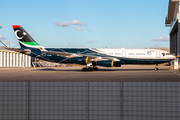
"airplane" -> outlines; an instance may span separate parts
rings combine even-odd
[[[67,64],[68,63],[72,64],[73,63],[77,64],[86,65],[87,66],[82,68],[82,71],[98,71],[98,67],[96,66],[111,67],[121,67],[121,65],[135,64],[142,65],[156,64],[156,66],[153,70],[158,70],[158,64],[169,62],[175,59],[175,56],[171,55],[169,52],[161,50],[153,49],[127,49],[123,48],[119,49],[110,49],[84,48],[46,48],[40,45],[19,25],[12,25],[13,29],[14,29],[15,35],[17,38],[21,48],[10,48],[6,47],[6,49],[16,51],[25,54],[29,55],[29,56],[38,58],[47,61],[59,63],[63,63]]]

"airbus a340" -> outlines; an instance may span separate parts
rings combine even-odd
[[[119,67],[124,64],[155,64],[157,65],[163,63],[169,62],[175,59],[175,56],[171,55],[170,54],[169,52],[161,50],[151,49],[107,49],[87,48],[46,48],[38,44],[20,25],[14,25],[12,26],[21,48],[20,49],[14,48],[5,48],[7,49],[23,53],[24,54],[44,60],[53,62],[62,63],[73,63],[77,64],[86,65],[86,67],[82,68],[82,71],[92,71],[92,70],[96,71],[98,70],[97,66],[112,67]],[[158,66],[153,69],[158,70]]]

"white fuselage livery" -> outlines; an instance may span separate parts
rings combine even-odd
[[[98,52],[102,54],[106,54],[110,56],[119,57],[130,58],[145,59],[175,59],[175,56],[171,55],[169,52],[163,50],[153,49],[126,49],[122,48],[120,49],[93,49],[93,50]]]

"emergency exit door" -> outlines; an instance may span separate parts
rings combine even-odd
[[[156,51],[156,58],[160,58],[160,51]]]
[[[122,57],[126,57],[126,51],[122,51]]]

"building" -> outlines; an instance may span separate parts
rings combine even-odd
[[[7,50],[3,47],[8,47],[15,48],[19,46],[19,43],[10,41],[2,40],[0,40],[0,43],[4,46],[0,46],[0,67],[32,67],[31,63],[32,64],[31,60],[32,61],[30,56],[17,52]]]
[[[175,55],[177,58],[174,62],[175,68],[179,69],[178,68],[178,64],[180,64],[180,0],[169,0],[168,13],[166,17],[165,24],[168,27],[170,27],[169,33],[170,37],[170,53]]]
[[[31,57],[27,55],[21,53],[10,51],[4,50],[0,50],[0,67],[31,67]]]

